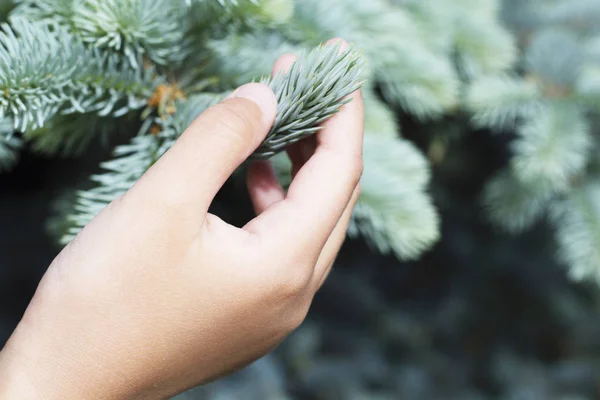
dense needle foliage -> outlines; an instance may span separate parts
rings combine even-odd
[[[438,126],[437,139],[456,131],[477,134],[513,135],[510,162],[483,190],[483,208],[492,221],[512,232],[523,231],[544,216],[555,226],[560,256],[575,278],[600,278],[600,207],[596,132],[600,100],[600,36],[595,23],[600,11],[595,1],[579,1],[415,0],[5,0],[0,3],[5,20],[0,37],[0,168],[7,169],[14,165],[23,146],[48,155],[86,156],[86,150],[94,143],[108,143],[126,125],[130,131],[130,143],[115,147],[112,159],[103,163],[92,188],[78,193],[66,219],[64,241],[68,241],[107,204],[125,191],[168,149],[195,116],[243,83],[266,78],[280,99],[277,123],[254,158],[272,158],[284,181],[289,167],[280,152],[288,145],[316,132],[320,123],[338,109],[346,95],[363,83],[366,111],[365,169],[362,191],[349,234],[364,237],[373,248],[405,260],[416,259],[439,239],[440,221],[429,192],[430,164],[438,162],[445,152],[439,141],[427,145],[425,155],[403,135],[398,116],[424,126]],[[284,53],[304,54],[289,74],[268,79],[273,62]],[[334,37],[341,37],[354,44],[348,52],[317,46]]]

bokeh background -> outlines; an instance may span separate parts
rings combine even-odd
[[[486,107],[499,107],[500,102],[473,96],[472,109],[456,109],[426,121],[411,107],[395,107],[395,115],[405,139],[412,142],[428,157],[432,170],[430,192],[441,219],[441,240],[417,261],[401,262],[394,254],[382,255],[361,238],[349,239],[343,248],[331,277],[317,296],[306,323],[273,354],[237,374],[180,396],[178,400],[293,400],[455,400],[503,399],[510,400],[600,400],[600,290],[594,278],[576,282],[569,273],[579,261],[559,256],[565,239],[556,236],[556,222],[550,218],[521,222],[529,228],[517,234],[500,229],[493,220],[502,219],[501,209],[492,219],[483,205],[487,186],[512,163],[519,151],[513,144],[521,136],[517,123],[499,133],[492,123],[474,123],[472,111],[484,120]],[[18,165],[10,172],[0,173],[0,346],[9,338],[48,265],[60,249],[48,229],[48,222],[56,213],[56,200],[83,182],[111,152],[96,148],[84,158],[50,159],[26,147]],[[586,102],[573,102],[571,94],[583,90],[565,71],[583,69],[582,55],[600,41],[600,2],[573,0],[504,0],[498,9],[497,21],[513,36],[519,54],[508,76],[541,85],[537,94],[551,110],[575,109],[588,120],[587,133],[597,136],[595,109],[600,111],[600,97],[586,97]],[[214,212],[234,223],[242,224],[253,215],[243,186],[231,181],[214,203]],[[507,96],[514,107],[505,113],[518,120],[530,116],[532,95],[519,91],[519,96]],[[600,61],[593,59],[585,65],[586,88],[593,88]],[[522,187],[505,185],[505,193],[524,193],[527,200],[539,195]],[[576,135],[576,124],[563,124],[560,134],[567,138]],[[463,60],[462,79],[467,80],[477,73]],[[593,156],[585,179],[596,173]],[[513,208],[505,219],[524,218]],[[489,86],[486,90],[493,94],[506,88]],[[558,142],[558,149],[570,148],[569,141]],[[396,0],[398,4],[410,6],[411,0]],[[584,223],[596,217],[586,213]],[[596,208],[600,203],[592,197],[591,204]],[[381,87],[375,92],[386,99]],[[503,46],[490,46],[496,53]],[[535,52],[527,49],[538,42]],[[496,54],[500,59],[515,56]],[[468,48],[469,36],[462,43]]]

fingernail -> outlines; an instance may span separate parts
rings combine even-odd
[[[250,83],[240,87],[229,96],[231,98],[244,98],[252,101],[259,107],[262,113],[262,118],[264,123],[270,125],[272,124],[275,117],[277,106],[277,100],[275,95],[271,88],[264,84],[258,83]]]

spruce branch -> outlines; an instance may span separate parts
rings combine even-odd
[[[67,91],[69,106],[64,112],[68,113],[95,112],[102,116],[112,115],[116,117],[120,117],[131,111],[138,110],[144,107],[158,86],[166,79],[160,75],[151,67],[132,68],[123,62],[117,55],[102,52],[97,49],[87,49],[79,42],[75,42],[75,46],[86,62],[78,61],[78,70],[72,77],[72,83]]]
[[[519,137],[512,145],[514,155],[511,164],[515,175],[526,184],[544,184],[558,191],[566,190],[570,187],[572,180],[584,172],[593,144],[590,128],[585,117],[576,106],[560,103],[555,103],[518,128]]]
[[[76,66],[73,62],[75,56],[71,53],[72,48],[65,43],[65,39],[58,36],[45,24],[31,23],[19,18],[11,20],[11,25],[2,24],[0,34],[0,120],[10,116],[14,119],[15,126],[24,130],[31,124],[35,126],[41,126],[48,117],[55,112],[57,108],[67,100],[64,90],[70,83],[71,76],[75,72]],[[61,53],[64,57],[55,57]]]
[[[590,279],[600,283],[600,182],[593,180],[576,189],[565,198],[555,203],[551,209],[551,217],[556,229],[556,239],[558,243],[560,259],[568,266],[571,278],[575,280]]]
[[[20,5],[13,14],[35,21],[51,22],[59,25],[91,47],[101,49],[109,50],[123,55],[134,68],[140,67],[139,60],[144,57],[159,65],[165,65],[175,62],[179,62],[186,56],[184,39],[187,21],[185,8],[181,0],[19,0]]]
[[[384,254],[393,253],[401,260],[414,260],[439,239],[439,217],[425,190],[430,178],[427,162],[417,149],[405,141],[380,137],[368,134],[365,138],[365,168],[361,184],[361,195],[357,204],[349,230],[349,235],[354,237],[361,235],[376,249]]]
[[[511,233],[519,233],[529,228],[542,217],[547,210],[549,205],[555,194],[547,185],[537,183],[525,184],[515,177],[512,170],[508,169],[496,175],[486,186],[483,196],[483,205],[491,222]]]
[[[347,97],[362,86],[362,81],[364,62],[361,52],[352,46],[344,50],[338,45],[321,45],[312,50],[301,54],[287,72],[278,72],[275,76],[261,79],[275,92],[278,103],[276,119],[273,125],[262,144],[252,155],[252,159],[262,159],[269,158],[285,149],[292,144],[317,133],[321,129],[320,124],[339,111],[341,107],[350,101]]]
[[[20,17],[12,18],[10,24],[2,25],[0,36],[0,119],[8,116],[13,119],[16,127],[23,131],[40,128],[56,113],[74,113],[95,112],[102,116],[112,115],[119,116],[144,106],[159,80],[151,69],[141,69],[135,70],[121,63],[117,56],[103,53],[96,49],[89,49],[80,41],[61,28],[44,22],[31,22]]]
[[[512,67],[517,59],[518,53],[514,38],[509,32],[496,21],[496,14],[492,13],[478,19],[475,15],[470,18],[459,18],[456,24],[455,39],[455,46],[457,50],[459,68],[466,77],[473,78],[484,74],[501,73]],[[465,13],[471,11],[467,9]]]
[[[473,122],[478,127],[487,127],[499,131],[514,128],[519,120],[531,118],[540,112],[543,104],[541,90],[536,83],[513,77],[502,76],[485,76],[477,79],[468,86],[465,103],[467,108],[473,115]]]
[[[395,68],[388,66],[379,72],[378,76],[382,84],[382,92],[386,100],[398,106],[408,113],[421,120],[429,119],[438,117],[445,112],[456,108],[458,104],[459,82],[452,66],[447,60],[434,60],[427,55],[422,61],[422,65],[427,65],[427,68],[419,68],[416,60],[413,65]]]
[[[348,102],[347,96],[359,89],[362,84],[361,80],[363,61],[361,53],[352,47],[342,51],[339,45],[320,46],[301,56],[292,66],[289,71],[277,74],[273,77],[264,80],[274,91],[278,100],[277,115],[275,122],[265,140],[253,155],[254,159],[268,158],[281,151],[290,145],[316,133],[320,130],[320,124],[337,112],[342,106]]]
[[[145,56],[157,64],[164,65],[174,62],[180,62],[186,54],[182,49],[185,30],[185,10],[180,1],[172,0],[82,0],[75,3],[73,19],[73,24],[78,34],[84,42],[98,48],[108,48],[123,53],[134,68],[138,68],[138,59]]]
[[[62,156],[66,157],[81,156],[92,143],[99,143],[107,146],[112,136],[119,130],[122,120],[109,117],[102,117],[92,111],[87,113],[65,114],[59,114],[50,119],[44,126],[24,132],[23,137],[29,144],[31,149],[35,152],[49,156]]]

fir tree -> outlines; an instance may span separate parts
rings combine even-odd
[[[510,35],[496,22],[497,1],[461,0],[450,5],[447,1],[381,0],[359,1],[331,0],[16,0],[0,38],[0,112],[4,125],[0,157],[4,166],[14,163],[22,141],[34,150],[49,154],[80,155],[100,137],[109,137],[125,125],[137,120],[137,135],[127,144],[114,149],[114,158],[102,164],[102,170],[92,178],[95,186],[79,193],[68,218],[69,228],[64,240],[68,240],[104,206],[124,192],[168,148],[195,116],[239,85],[268,75],[275,59],[285,53],[308,54],[301,65],[317,68],[322,80],[308,80],[299,68],[287,75],[268,81],[281,98],[276,127],[256,156],[269,157],[317,129],[318,123],[339,108],[341,98],[363,80],[366,114],[365,172],[362,184],[363,190],[349,233],[364,236],[378,251],[392,252],[402,259],[415,259],[439,238],[439,220],[427,189],[430,177],[428,162],[416,148],[401,137],[396,112],[406,113],[423,122],[455,111],[461,103],[464,81],[506,70],[512,63],[516,53]],[[365,55],[366,67],[359,79],[356,56],[340,56],[313,49],[332,37],[344,37]],[[280,156],[273,159],[283,179],[288,171]],[[309,96],[303,109],[295,110],[302,96]],[[289,82],[293,90],[285,92],[280,82]]]

